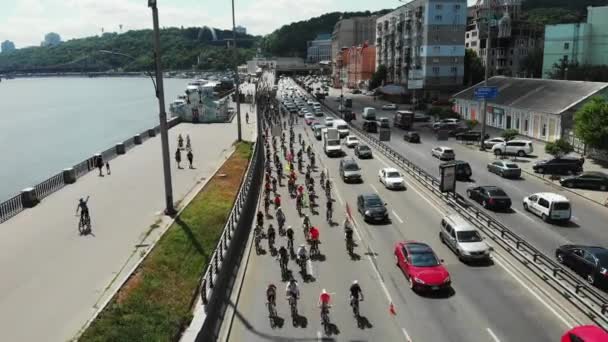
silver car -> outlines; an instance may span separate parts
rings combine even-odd
[[[431,154],[432,156],[437,158],[441,160],[454,160],[455,158],[455,154],[453,149],[448,147],[443,146],[439,146],[432,149]]]
[[[504,178],[520,178],[522,171],[518,164],[512,162],[500,160],[498,161],[494,161],[488,164],[487,167],[488,171],[499,175]]]

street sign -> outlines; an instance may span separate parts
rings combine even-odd
[[[477,99],[493,99],[497,97],[498,95],[498,88],[493,86],[490,86],[486,87],[479,87],[474,89],[474,97]]]

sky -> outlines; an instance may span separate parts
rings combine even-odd
[[[28,46],[39,45],[47,32],[56,32],[65,40],[101,34],[102,27],[105,32],[120,32],[119,25],[123,25],[122,32],[134,29],[152,28],[151,12],[147,7],[147,0],[0,0],[0,41],[9,40],[13,41],[17,48]],[[328,12],[339,11],[375,11],[381,9],[398,7],[401,3],[397,0],[234,0],[236,24],[246,27],[249,33],[256,35],[268,34],[283,25],[321,15]],[[206,25],[215,28],[226,29],[232,28],[231,5],[230,0],[158,0],[160,27],[179,26],[189,27]]]

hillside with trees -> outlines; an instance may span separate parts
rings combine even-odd
[[[94,69],[103,71],[114,70],[134,71],[149,70],[153,69],[153,51],[152,30],[132,30],[122,34],[114,33],[104,33],[103,35],[70,40],[53,46],[28,47],[0,54],[0,70],[23,70],[39,68],[52,68],[58,66],[75,64],[89,70]],[[190,69],[194,66],[201,70],[223,70],[231,67],[233,63],[233,55],[232,50],[228,53],[227,46],[228,41],[232,42],[232,31],[226,30],[215,30],[215,40],[210,30],[197,27],[188,28],[166,28],[161,30],[162,63],[164,68],[168,70],[181,70]],[[237,35],[238,53],[238,61],[240,65],[255,55],[255,47],[260,38],[247,35]],[[100,53],[99,50],[109,50],[133,56],[134,60],[122,56]]]
[[[585,20],[588,6],[596,7],[608,5],[608,0],[578,0],[574,1],[570,0],[526,0],[522,2],[522,11],[526,16],[529,21],[540,25],[581,22]]]

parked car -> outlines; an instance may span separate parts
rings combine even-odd
[[[420,143],[420,137],[418,133],[419,132],[411,131],[406,131],[404,134],[404,140],[409,142],[412,143]]]
[[[504,178],[520,178],[522,171],[518,164],[508,161],[498,160],[490,163],[487,166],[488,171],[499,175]]]
[[[464,132],[456,133],[455,136],[457,140],[466,141],[479,141],[481,138],[481,132],[477,131],[466,131]]]
[[[339,169],[339,173],[341,177],[344,182],[358,182],[362,181],[360,168],[354,159],[350,158],[345,158],[340,160]]]
[[[434,123],[433,124],[433,129],[439,129],[443,126],[450,124],[454,125],[455,124],[459,124],[460,120],[456,118],[447,118],[449,119],[444,119],[437,121]]]
[[[377,127],[378,126],[376,121],[368,120],[364,120],[362,126],[363,130],[368,132],[371,133],[377,133],[378,130]]]
[[[499,210],[505,210],[511,208],[511,200],[507,194],[500,188],[496,186],[478,186],[467,189],[466,193],[469,198],[481,204],[484,208],[488,209]]]
[[[506,142],[506,139],[501,137],[496,137],[494,138],[488,139],[483,141],[484,148],[489,149],[491,149],[495,144],[502,143]]]
[[[431,155],[441,160],[452,160],[455,158],[455,154],[453,149],[448,147],[440,146],[436,147],[431,150]]]
[[[397,266],[400,268],[407,278],[409,286],[413,291],[436,291],[450,289],[451,285],[451,281],[449,273],[443,264],[443,260],[439,259],[430,246],[424,243],[415,241],[402,241],[395,244],[394,253]]]
[[[385,104],[387,105],[383,105],[382,108],[384,110],[397,110],[397,108],[398,108],[396,104]]]
[[[359,140],[356,136],[348,135],[345,140],[345,144],[347,147],[352,148],[359,144]]]
[[[401,189],[405,188],[405,183],[403,178],[401,174],[397,169],[393,168],[384,168],[379,170],[378,177],[379,181],[388,189]]]
[[[551,159],[541,160],[535,163],[532,168],[536,172],[543,174],[574,174],[579,173],[583,171],[584,158],[568,157],[562,157],[560,158],[555,158]]]
[[[415,113],[414,116],[414,121],[417,122],[429,122],[431,119],[431,117],[425,114],[419,113]]]
[[[457,255],[460,260],[465,261],[489,260],[492,248],[485,242],[478,231],[467,221],[459,215],[455,214],[451,214],[444,217],[441,222],[439,236],[441,241],[449,247]]]
[[[597,326],[591,325],[584,325],[575,327],[569,330],[561,336],[560,342],[603,342],[608,341],[608,332],[601,328]]]
[[[593,285],[600,286],[608,285],[608,249],[598,246],[590,246],[567,244],[557,248],[555,252],[556,259],[562,264],[570,268],[587,280],[587,282]]]
[[[372,158],[373,157],[371,148],[367,145],[359,143],[355,147],[354,152],[356,156],[360,159],[368,158]]]
[[[450,161],[442,163],[441,165],[444,166],[452,164],[455,165],[456,180],[465,181],[469,181],[471,176],[472,176],[472,170],[468,162],[460,160],[452,160],[454,161]]]
[[[585,172],[579,175],[567,177],[565,177],[560,180],[560,185],[572,188],[574,187],[579,188],[591,189],[603,191],[608,191],[608,175],[602,172],[593,171],[591,172]]]
[[[533,146],[531,141],[523,140],[511,140],[511,141],[500,143],[495,144],[492,148],[492,152],[496,155],[507,154],[511,154],[516,155],[520,157],[523,157],[530,154],[534,151]]]
[[[352,94],[361,94],[361,90],[357,89],[353,89],[355,90],[352,90]]]
[[[390,122],[388,118],[384,117],[378,119],[379,126],[382,128],[390,128]]]
[[[571,217],[571,204],[567,198],[559,194],[544,192],[546,193],[536,193],[523,198],[523,205],[524,209],[533,213],[541,217],[546,222],[552,220],[569,221]]]
[[[388,212],[386,208],[386,205],[377,194],[373,193],[368,194],[362,194],[357,197],[357,207],[360,214],[363,215],[364,221],[385,222],[389,220]]]

